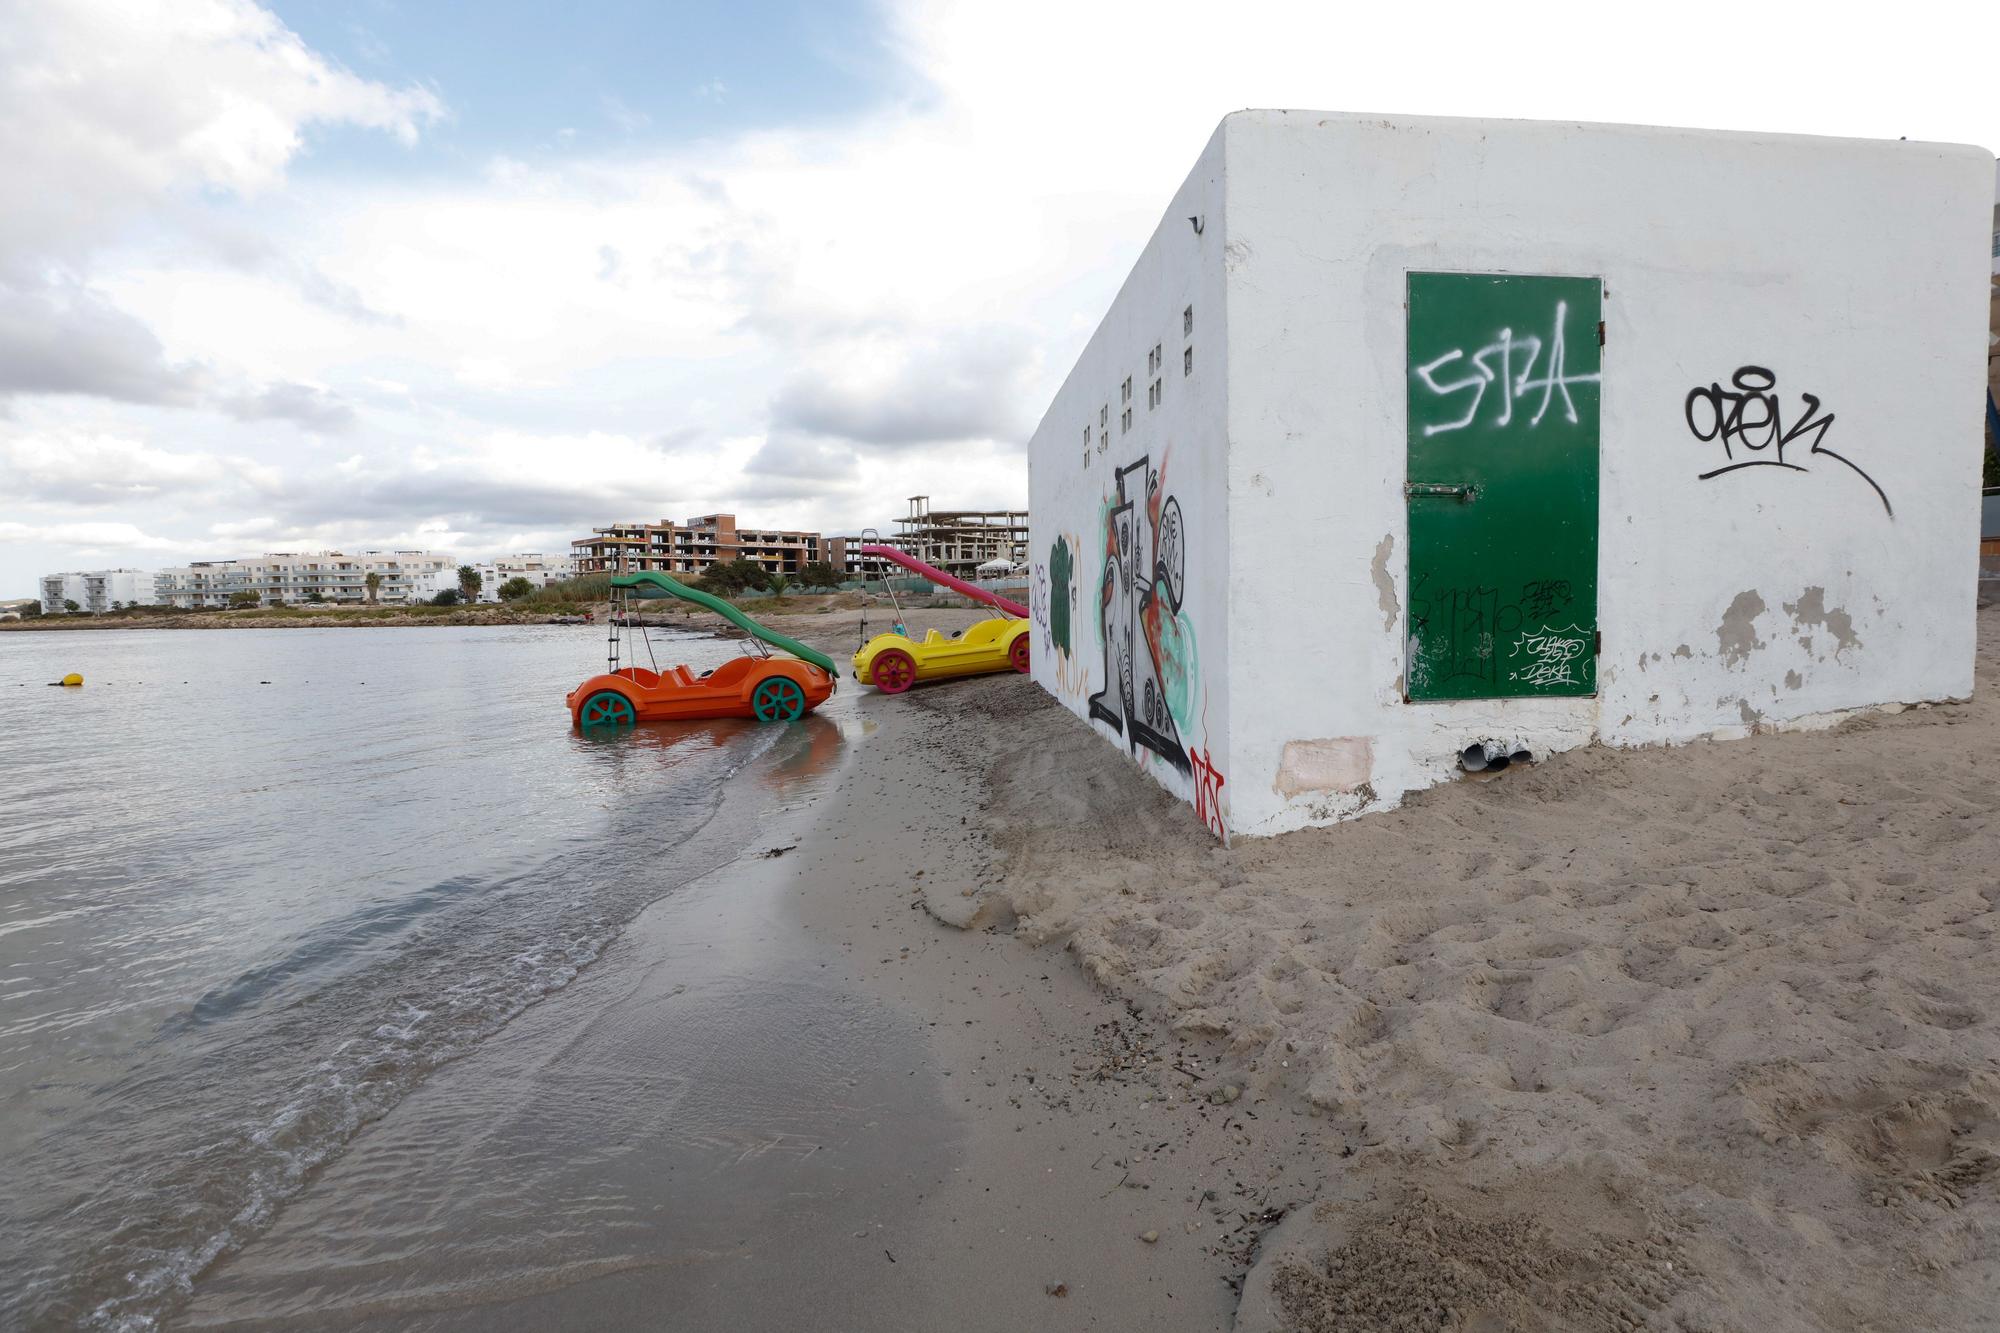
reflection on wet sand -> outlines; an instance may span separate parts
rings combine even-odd
[[[652,755],[677,764],[695,752],[724,749],[745,740],[747,733],[776,730],[780,733],[769,753],[770,761],[753,767],[760,784],[786,793],[803,782],[818,786],[839,764],[845,743],[863,734],[864,722],[853,716],[834,718],[816,712],[790,722],[774,724],[739,718],[652,722],[614,731],[572,732],[572,744],[591,747],[615,747],[635,755]]]

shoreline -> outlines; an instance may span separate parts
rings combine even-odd
[[[992,850],[975,825],[985,760],[908,699],[867,694],[837,773],[816,795],[780,792],[780,812],[738,859],[689,893],[655,902],[583,976],[369,1128],[262,1237],[199,1281],[182,1327],[536,1328],[614,1326],[670,1303],[684,1323],[779,1329],[821,1324],[882,1329],[1008,1329],[1049,1324],[1228,1330],[1254,1239],[1293,1196],[1310,1196],[1341,1143],[1293,1151],[1325,1128],[1304,1111],[1225,1097],[1221,1053],[1199,1038],[1175,1039],[1044,946],[940,924],[925,901],[976,889],[992,874]],[[460,1158],[491,1137],[513,1142],[516,1122],[535,1126],[524,1155],[548,1211],[567,1198],[619,1199],[611,1225],[582,1234],[551,1221],[563,1241],[548,1254],[536,1220],[512,1229],[465,1213],[434,1219],[437,1249],[353,1267],[340,1254],[401,1244],[367,1229],[415,1209],[397,1178],[418,1151]],[[536,1052],[563,1052],[553,1100],[507,1093],[517,1071],[544,1068]],[[735,1033],[699,1070],[684,1067],[686,1043],[723,1023]],[[1027,697],[1036,687],[1012,673],[973,683],[985,692]],[[474,1142],[455,1141],[457,1107],[482,1107]],[[691,1076],[708,1093],[667,1096],[678,1110],[660,1114],[661,1091]],[[722,1008],[675,1012],[701,994],[728,997]],[[825,1032],[791,1055],[796,1023]],[[652,1197],[643,1181],[680,1181],[673,1195]],[[615,1036],[620,1058],[589,1053]]]
[[[494,626],[603,628],[611,611],[607,602],[583,607],[594,616],[591,622],[558,621],[555,616],[581,614],[577,611],[518,610],[502,605],[422,610],[376,608],[323,611],[300,607],[178,612],[138,616],[104,615],[49,615],[0,623],[0,632],[100,632],[122,630],[216,630],[272,628],[400,628]],[[793,597],[771,610],[754,601],[738,608],[799,638],[856,625],[861,609],[848,600],[835,605],[830,595],[827,604],[803,610],[806,597]],[[740,638],[744,633],[710,610],[690,608],[686,611],[644,613],[664,617],[645,628],[714,633],[715,637]],[[954,628],[994,613],[968,603],[935,599],[905,607],[905,618],[929,626],[937,615],[966,617],[947,621]],[[895,613],[886,601],[874,601],[867,606],[870,621],[887,628]]]
[[[1578,1329],[1984,1327],[2000,1246],[2000,983],[1987,964],[2000,918],[1991,872],[2000,789],[1976,764],[2000,744],[2000,704],[1983,688],[1971,702],[1856,719],[1832,730],[1653,750],[1568,752],[1490,781],[1448,784],[1365,820],[1223,848],[1111,745],[1020,677],[1000,674],[890,697],[863,692],[837,783],[789,806],[782,841],[717,873],[708,909],[737,932],[705,937],[683,905],[672,930],[629,928],[596,983],[615,991],[595,1019],[636,1042],[618,1065],[567,1071],[564,1105],[536,1108],[538,1132],[587,1159],[583,1194],[692,1173],[723,1194],[666,1197],[631,1226],[564,1234],[570,1265],[523,1286],[501,1263],[440,1305],[341,1304],[310,1209],[284,1220],[290,1251],[251,1249],[197,1286],[194,1326],[226,1326],[221,1299],[261,1266],[272,1292],[316,1292],[318,1324],[471,1329],[604,1326],[683,1298],[741,1328],[790,1328],[825,1306],[877,1329],[1158,1328],[1314,1332],[1411,1326]],[[637,1135],[607,1134],[599,1121],[636,1097],[630,1079],[664,1077],[674,948],[736,958],[726,990],[745,1013],[807,976],[834,1055],[807,1082],[902,1075],[856,1123],[839,1095],[801,1111],[782,1132],[812,1167],[757,1175],[735,1131],[689,1149],[667,1117]],[[359,1209],[391,1174],[355,1159],[314,1187]],[[687,1196],[733,1199],[721,1233],[675,1233]],[[758,1038],[718,1053],[717,1078],[774,1059]],[[2000,612],[1980,617],[1980,683],[2000,668]],[[556,1043],[582,1039],[560,996],[535,1019]],[[871,1158],[861,1139],[900,1124],[911,1151]],[[435,1291],[392,1265],[362,1274],[392,1291]],[[740,1126],[755,1110],[724,1095],[707,1112]],[[852,1022],[879,1039],[838,1055]],[[274,1322],[255,1299],[236,1308],[255,1327]]]

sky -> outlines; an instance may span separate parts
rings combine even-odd
[[[2000,19],[1989,5],[1903,3],[1890,12],[1773,4],[1340,4],[855,0],[709,4],[406,0],[0,0],[0,598],[32,595],[39,573],[331,547],[425,547],[466,556],[561,550],[595,524],[732,511],[756,527],[888,528],[912,493],[953,509],[1026,503],[1026,440],[1217,121],[1237,107],[1588,120],[2000,144]]]

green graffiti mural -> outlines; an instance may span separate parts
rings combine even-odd
[[[1049,626],[1054,645],[1065,657],[1071,653],[1070,629],[1072,604],[1073,556],[1065,536],[1058,538],[1051,548],[1049,571],[1051,587],[1049,606]]]
[[[1192,715],[1199,677],[1198,654],[1194,629],[1186,613],[1181,612],[1160,618],[1160,677],[1163,697],[1169,713],[1184,731],[1196,731]]]

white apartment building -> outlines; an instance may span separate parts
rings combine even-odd
[[[498,557],[493,560],[473,563],[473,567],[481,578],[481,586],[476,601],[483,603],[496,603],[500,601],[499,588],[516,577],[523,578],[539,589],[548,585],[575,577],[576,561],[570,556],[552,556],[539,553],[520,553]],[[457,587],[455,569],[452,576],[444,586]]]
[[[415,550],[391,551],[271,553],[234,562],[242,576],[242,590],[256,593],[263,604],[307,602],[317,592],[323,601],[357,603],[367,600],[367,577],[371,572],[381,577],[374,601],[385,604],[401,604],[419,600],[435,591],[435,586],[455,586],[458,562],[449,556]],[[446,582],[434,586],[441,575]]]
[[[499,557],[492,563],[499,582],[503,583],[517,577],[526,578],[538,588],[576,577],[576,563],[573,557],[566,555],[557,556],[538,553],[521,553]]]
[[[153,577],[159,601],[186,609],[225,607],[234,593],[254,593],[262,604],[310,602],[315,592],[325,602],[359,604],[368,600],[367,579],[370,572],[381,576],[375,600],[383,604],[406,604],[427,599],[444,587],[456,587],[458,563],[450,557],[425,551],[274,552],[255,557],[203,562],[163,570]]]
[[[73,601],[82,609],[87,594],[84,584],[84,575],[80,572],[67,572],[43,575],[40,581],[41,601],[44,612],[50,614],[60,614],[66,611],[66,602]]]
[[[41,578],[41,600],[45,613],[59,614],[65,611],[67,602],[74,600],[82,611],[94,613],[130,606],[156,604],[154,575],[143,571],[120,568],[108,570],[54,573]]]
[[[185,566],[163,569],[154,574],[156,603],[186,609],[209,609],[227,607],[230,594],[244,590],[242,575],[235,560],[193,562]]]

